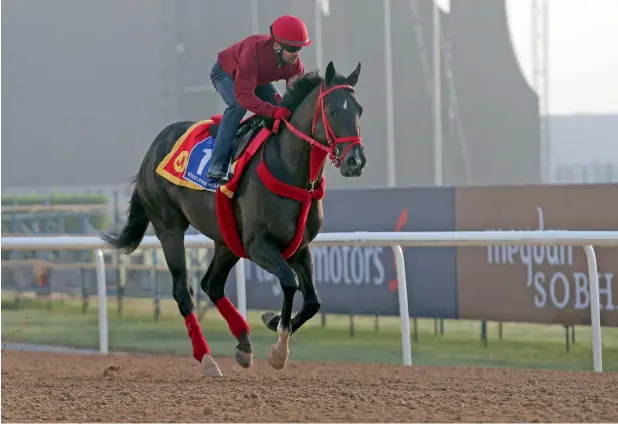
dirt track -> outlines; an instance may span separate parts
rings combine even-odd
[[[212,421],[259,422],[353,421],[376,422],[429,421],[436,422],[471,421],[618,422],[618,374],[569,373],[465,368],[403,367],[380,365],[309,363],[291,362],[285,370],[276,372],[263,361],[257,361],[251,370],[242,370],[225,357],[218,360],[225,377],[215,380],[205,380],[200,376],[201,366],[190,357],[109,356],[2,351],[2,421],[143,422],[203,422]]]

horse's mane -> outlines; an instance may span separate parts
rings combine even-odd
[[[319,75],[318,70],[314,70],[295,77],[286,91],[281,101],[281,106],[288,108],[293,113],[302,102],[313,90],[316,87],[324,81],[323,77]]]

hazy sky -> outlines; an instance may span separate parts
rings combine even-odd
[[[553,114],[592,113],[618,113],[618,31],[618,0],[548,0],[549,10],[549,111]],[[525,76],[531,84],[532,64],[531,14],[532,0],[507,0],[507,10],[511,34],[516,52]],[[438,0],[441,5],[448,9],[449,0]]]

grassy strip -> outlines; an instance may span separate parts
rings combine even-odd
[[[589,327],[581,328],[569,354],[565,350],[564,328],[558,326],[512,323],[503,324],[503,340],[498,339],[497,323],[488,323],[489,344],[485,347],[480,339],[479,321],[445,320],[445,335],[434,335],[433,319],[418,319],[418,341],[413,344],[413,363],[418,364],[447,365],[463,365],[592,370],[591,338]],[[314,318],[294,336],[291,345],[291,359],[308,360],[401,363],[401,338],[398,317],[380,317],[379,332],[374,332],[374,317],[355,317],[355,334],[352,338],[349,333],[349,316],[327,315],[327,327],[322,328],[318,317]],[[8,341],[47,344],[85,348],[98,348],[98,319],[95,299],[91,299],[89,311],[81,314],[81,301],[65,299],[52,301],[50,310],[47,301],[23,298],[17,309],[12,299],[2,296],[2,340]],[[191,354],[191,348],[184,324],[173,300],[162,300],[160,321],[154,322],[152,301],[148,299],[132,299],[126,301],[122,317],[117,317],[115,301],[108,308],[110,350],[151,353]],[[208,309],[201,322],[204,333],[215,355],[229,355],[233,353],[235,342],[225,322],[215,309]],[[261,311],[249,311],[249,322],[252,327],[252,340],[256,357],[266,358],[270,343],[276,342],[276,335],[265,328],[259,318]],[[604,370],[618,372],[618,328],[603,328],[603,348]]]

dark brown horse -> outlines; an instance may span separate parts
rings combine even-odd
[[[135,180],[135,188],[131,197],[127,223],[119,234],[104,234],[103,239],[127,255],[138,247],[150,222],[161,244],[173,281],[173,295],[184,318],[193,347],[193,356],[204,365],[204,375],[217,376],[222,374],[213,359],[194,312],[193,293],[187,282],[184,242],[185,232],[190,224],[215,242],[215,253],[200,285],[226,320],[237,342],[235,361],[245,368],[251,367],[253,357],[248,324],[224,293],[227,278],[240,256],[244,256],[277,277],[282,287],[283,301],[281,315],[269,311],[261,316],[268,329],[278,332],[278,343],[271,346],[269,361],[275,369],[285,367],[289,353],[288,344],[290,336],[319,311],[320,302],[314,282],[312,258],[308,244],[317,236],[323,222],[322,202],[324,186],[323,169],[326,157],[347,177],[360,177],[366,162],[359,132],[362,109],[354,90],[360,74],[360,65],[347,77],[339,75],[330,61],[323,78],[315,71],[297,78],[283,96],[282,104],[293,113],[289,122],[274,122],[257,117],[246,121],[239,133],[251,126],[265,126],[273,131],[238,176],[238,182],[228,210],[235,219],[241,246],[233,247],[219,225],[221,216],[219,193],[193,190],[173,184],[158,175],[155,170],[177,141],[195,122],[185,121],[172,123],[159,133],[145,155]],[[304,298],[301,310],[292,318],[293,297],[298,289]],[[238,158],[245,148],[240,142],[233,157]]]

